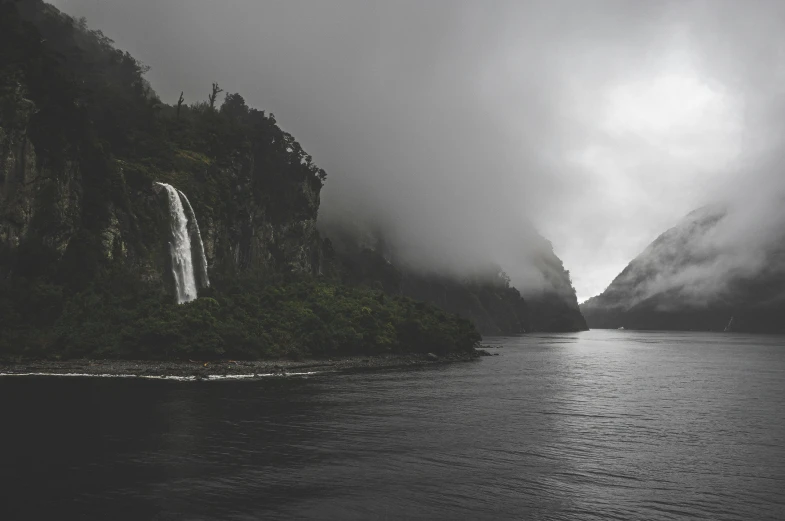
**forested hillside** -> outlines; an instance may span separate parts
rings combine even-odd
[[[105,35],[37,0],[0,3],[0,352],[7,356],[71,357],[76,356],[169,358],[184,357],[257,357],[325,355],[332,353],[442,352],[471,350],[479,336],[470,322],[403,297],[390,298],[379,291],[341,286],[316,227],[320,190],[327,176],[289,133],[279,128],[274,115],[248,107],[239,93],[224,93],[218,84],[205,86],[205,100],[182,100],[170,105],[160,100],[144,78],[145,66],[118,48]],[[178,306],[175,302],[170,208],[158,182],[171,184],[192,203],[191,227],[198,219],[211,285],[202,280],[198,299]]]

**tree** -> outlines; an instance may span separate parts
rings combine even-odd
[[[243,97],[238,93],[230,94],[232,93],[226,95],[220,111],[224,114],[235,120],[241,120],[247,117],[249,109]]]
[[[177,119],[179,119],[182,104],[184,103],[184,93],[182,90],[177,103],[176,114]]]
[[[212,87],[212,91],[209,97],[209,104],[211,109],[214,109],[216,100],[219,93],[223,92],[223,89],[220,88],[217,82],[213,82]]]

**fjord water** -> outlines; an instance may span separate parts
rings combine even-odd
[[[592,331],[574,334],[535,334],[522,337],[487,339],[501,355],[472,362],[421,368],[231,382],[172,382],[102,378],[0,377],[0,391],[5,407],[2,434],[5,506],[12,509],[11,519],[221,519],[785,519],[785,337],[710,333]]]

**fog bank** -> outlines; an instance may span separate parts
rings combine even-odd
[[[165,101],[172,103],[183,90],[187,103],[205,99],[213,80],[229,92],[240,92],[252,106],[271,111],[328,173],[320,219],[335,221],[350,209],[353,219],[382,225],[403,256],[430,269],[468,270],[490,260],[500,264],[520,286],[536,285],[525,260],[537,243],[530,239],[529,221],[550,240],[572,274],[580,299],[599,293],[621,269],[655,237],[689,211],[714,200],[753,201],[757,194],[777,192],[783,184],[778,157],[785,122],[782,111],[785,37],[785,5],[775,1],[697,1],[631,2],[621,0],[504,2],[434,1],[430,2],[320,1],[261,2],[248,0],[220,3],[203,0],[103,0],[57,0],[53,4],[72,15],[82,16],[152,68],[147,77]],[[780,218],[774,206],[756,205],[759,223]],[[727,233],[747,233],[741,228],[729,228]]]

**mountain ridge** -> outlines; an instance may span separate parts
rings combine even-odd
[[[580,305],[590,327],[601,328],[699,330],[725,331],[732,319],[731,330],[750,332],[785,332],[781,313],[785,312],[785,262],[785,237],[779,234],[770,235],[756,230],[747,205],[717,203],[702,207],[685,216],[679,223],[662,234],[628,264],[603,292]]]

